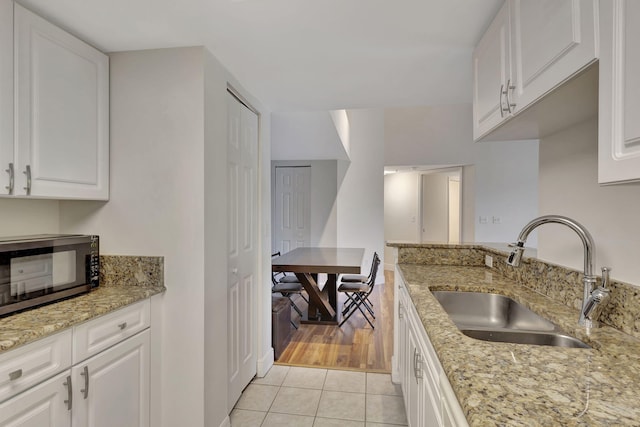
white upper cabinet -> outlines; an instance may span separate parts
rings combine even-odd
[[[535,139],[558,130],[562,123],[577,123],[594,114],[593,109],[583,107],[584,101],[595,98],[595,81],[592,74],[582,79],[573,78],[597,60],[599,43],[597,38],[598,12],[598,0],[507,0],[476,47],[473,58],[474,86],[474,140],[484,140]],[[536,109],[545,96],[561,86],[565,95]],[[585,95],[590,84],[594,87],[594,96]],[[567,87],[563,84],[570,81],[575,85]],[[529,114],[521,114],[528,110]]]
[[[472,60],[473,66],[474,89],[473,102],[474,139],[478,139],[504,121],[509,114],[505,96],[510,93],[507,89],[511,80],[510,38],[509,20],[509,3],[505,2],[504,6],[500,10],[478,44],[474,51]]]
[[[640,3],[636,0],[600,0],[600,39],[601,47],[599,83],[599,154],[599,182],[604,184],[640,180],[640,104],[640,25]]]
[[[596,28],[597,0],[511,0],[512,57],[514,74],[514,91],[515,111],[525,108],[597,59],[597,33]]]
[[[14,140],[13,129],[14,116],[13,89],[13,63],[11,59],[13,56],[13,0],[0,0],[0,119],[0,194],[9,194],[11,173],[9,164],[13,169],[13,144]]]
[[[17,4],[14,7],[15,115],[15,180],[14,195],[63,199],[88,199],[107,200],[109,188],[109,96],[108,81],[109,63],[106,55]]]

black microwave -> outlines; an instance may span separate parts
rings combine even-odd
[[[54,235],[45,234],[39,235],[12,237],[0,237],[0,316],[6,315],[88,292],[99,285],[100,264],[99,259],[99,237],[95,235]]]

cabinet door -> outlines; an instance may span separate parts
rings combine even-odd
[[[601,0],[600,7],[601,31],[601,47],[599,79],[599,183],[611,183],[640,180],[640,101],[640,25],[640,2],[627,0]]]
[[[14,144],[13,127],[14,118],[13,91],[13,0],[0,0],[0,59],[0,103],[0,195],[7,195],[12,193],[11,182],[11,169],[14,165],[13,142]]]
[[[408,379],[408,372],[407,354],[408,356],[407,347],[407,336],[406,309],[402,300],[399,304],[398,321],[398,347],[396,355],[398,362],[398,368],[405,406],[407,406],[407,390],[406,390]]]
[[[149,426],[149,329],[138,334],[72,368],[74,400],[72,426],[103,427],[123,426],[134,427]]]
[[[406,398],[405,396],[406,404],[407,418],[409,427],[420,427],[420,407],[422,403],[420,399],[420,372],[419,367],[421,354],[419,352],[415,335],[410,327],[407,336],[407,348],[410,361],[408,364],[409,372],[409,377],[407,383]]]
[[[509,4],[506,1],[474,50],[472,61],[473,65],[473,106],[474,140],[477,140],[508,118],[509,112],[502,110],[507,108],[505,93],[506,89],[511,79],[510,44]]]
[[[69,407],[69,394],[68,389],[69,371],[60,374],[16,396],[0,405],[0,426],[13,427],[41,427],[46,426],[63,427],[72,425]]]
[[[438,386],[437,382],[434,384],[429,376],[423,363],[422,369],[423,371],[423,378],[420,383],[420,421],[421,421],[420,425],[425,426],[436,426],[441,425],[440,397],[434,394],[433,388]]]
[[[511,0],[512,59],[514,74],[513,78],[515,111],[523,109],[597,59],[596,21],[597,11],[597,0]]]
[[[16,166],[16,194],[51,198],[108,199],[108,57],[92,47],[22,7],[16,3],[14,10],[16,117],[16,151],[14,155]]]

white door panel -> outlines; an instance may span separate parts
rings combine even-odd
[[[257,183],[258,116],[241,103],[233,95],[227,94],[228,123],[228,242],[228,280],[228,407],[230,412],[240,396],[242,391],[255,375],[257,359],[256,349],[255,318],[256,302],[254,296],[257,292],[256,268],[257,260],[257,208],[258,204]]]
[[[310,193],[311,167],[276,167],[275,204],[275,233],[274,238],[275,244],[274,251],[279,251],[283,254],[298,247],[309,246],[311,233],[310,220]]]

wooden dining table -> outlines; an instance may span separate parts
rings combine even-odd
[[[339,312],[337,308],[338,301],[337,292],[337,279],[339,274],[360,274],[365,248],[310,247],[300,247],[272,260],[272,272],[293,272],[309,295],[309,305],[307,313],[305,313],[300,323],[331,324],[336,326],[339,322]],[[317,275],[322,273],[327,274],[327,280],[322,290],[317,282]]]

